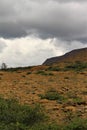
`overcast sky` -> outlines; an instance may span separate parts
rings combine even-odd
[[[47,58],[63,54],[70,50],[83,47],[87,47],[87,0],[14,0],[1,0],[0,3],[0,63],[5,62],[8,66],[12,67],[17,66],[26,66],[42,64]]]

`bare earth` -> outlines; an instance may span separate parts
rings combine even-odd
[[[30,69],[21,70],[21,69],[12,72],[10,71],[0,71],[0,95],[3,96],[5,97],[3,98],[16,98],[20,103],[24,104],[24,103],[29,104],[31,104],[29,105],[38,103],[42,105],[45,109],[46,112],[50,118],[50,121],[55,121],[59,123],[65,122],[71,118],[78,116],[77,117],[87,118],[87,71],[85,70],[81,72],[72,71],[46,71],[46,73],[52,73],[47,75],[38,74],[38,71],[43,70],[45,71],[47,67],[48,66],[38,66]],[[47,91],[51,90],[54,89],[61,95],[66,99],[62,101],[55,100],[41,99],[40,95],[44,95]]]

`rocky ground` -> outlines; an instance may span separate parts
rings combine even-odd
[[[0,95],[4,97],[5,98],[16,98],[20,103],[25,104],[37,104],[37,103],[42,105],[45,111],[50,118],[49,122],[50,121],[55,121],[59,123],[64,123],[72,119],[73,118],[81,117],[82,118],[87,118],[87,70],[85,69],[81,70],[83,71],[77,70],[72,70],[59,69],[59,67],[57,66],[53,68],[49,66],[37,66],[39,67],[35,67],[24,69],[15,69],[15,71],[11,69],[9,70],[4,71],[0,71]]]

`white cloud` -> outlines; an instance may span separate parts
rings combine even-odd
[[[2,39],[1,37],[0,41],[2,41],[6,47],[4,47],[2,53],[0,53],[0,65],[3,62],[5,62],[8,66],[13,67],[22,66],[26,66],[37,65],[41,64],[48,58],[61,55],[68,51],[70,51],[70,50],[82,47],[87,47],[87,44],[84,44],[80,42],[76,41],[74,41],[69,43],[66,41],[62,41],[58,39],[55,38],[51,39],[41,39],[36,37],[30,36],[28,37],[23,38],[9,39]],[[2,43],[0,43],[0,48],[2,45]]]
[[[2,53],[5,48],[6,47],[7,47],[5,43],[1,38],[0,40],[0,53]]]
[[[4,48],[3,52],[0,55],[0,63],[4,62],[8,64],[8,66],[25,66],[29,65],[27,66],[33,65],[42,64],[47,57],[55,56],[57,53],[58,55],[58,53],[55,46],[54,47],[55,39],[50,39],[44,40],[37,38],[30,36],[32,37],[19,38],[10,40],[8,39],[2,39],[2,40],[7,46],[7,48]],[[63,52],[59,51],[59,55]]]

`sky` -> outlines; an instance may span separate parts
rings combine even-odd
[[[8,67],[30,66],[35,65],[39,65],[43,63],[46,59],[51,57],[58,56],[65,54],[65,53],[74,49],[87,47],[87,0],[14,0],[1,0],[0,3],[0,65],[4,62],[6,63]]]

